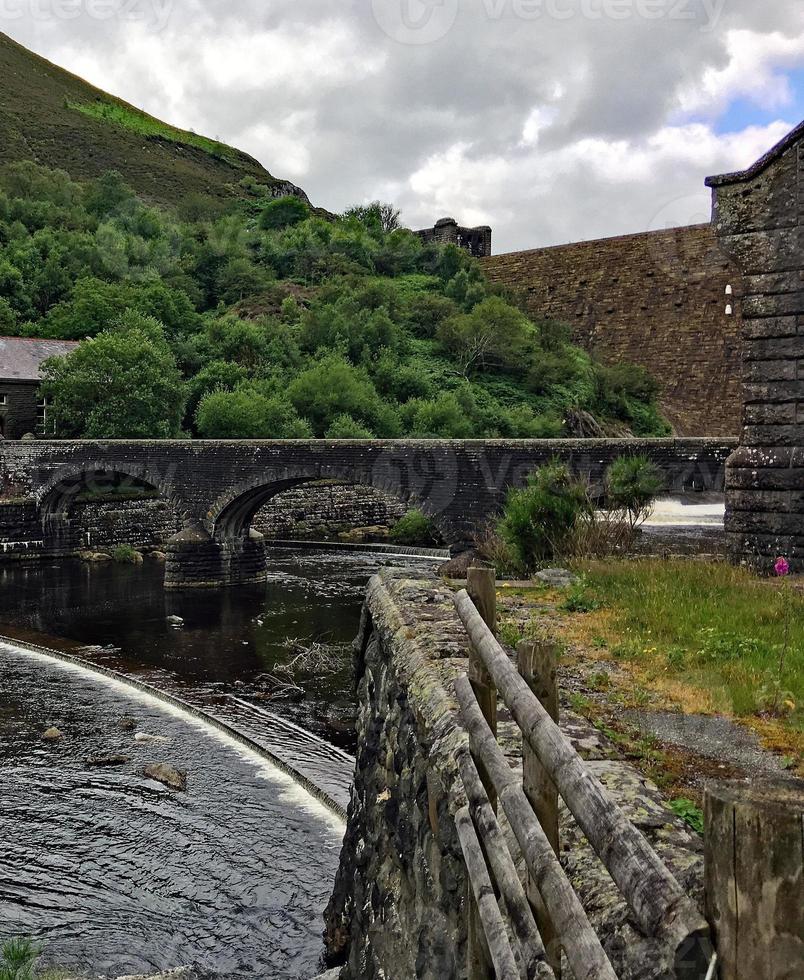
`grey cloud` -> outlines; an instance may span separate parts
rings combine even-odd
[[[90,79],[160,116],[170,107],[176,121],[242,146],[259,157],[271,172],[300,182],[315,201],[336,210],[392,189],[410,224],[432,223],[441,208],[477,215],[495,225],[498,248],[524,247],[647,228],[657,212],[657,198],[670,200],[663,213],[674,214],[672,201],[701,201],[676,208],[704,213],[707,199],[702,182],[708,169],[732,169],[734,145],[721,142],[721,156],[702,138],[699,156],[653,147],[650,165],[624,182],[592,158],[582,167],[572,150],[584,139],[632,146],[636,155],[651,147],[652,137],[678,122],[677,100],[680,89],[698,84],[708,68],[722,69],[728,62],[727,32],[739,29],[794,37],[804,32],[804,17],[796,5],[726,0],[714,30],[704,30],[704,0],[683,0],[701,15],[693,19],[594,19],[577,14],[567,21],[546,16],[526,21],[514,15],[514,0],[460,0],[452,30],[431,44],[407,45],[390,39],[372,15],[372,0],[175,0],[165,30],[145,32],[118,18],[102,21],[86,16],[58,23],[19,19],[0,26],[22,42],[70,67],[89,65]],[[309,63],[305,77],[272,79],[269,63],[256,57],[249,75],[236,85],[224,83],[225,72],[215,70],[215,49],[226,39],[236,38],[246,53],[250,40],[264,34],[282,38],[291,63]],[[432,160],[460,144],[468,147],[459,166],[426,188],[410,179]],[[524,127],[534,109],[554,109],[554,116],[531,146],[520,145]],[[328,39],[313,32],[322,23],[346,42],[336,65],[328,64],[324,50],[313,50],[314,35],[325,50]],[[543,0],[561,11],[611,0]],[[285,138],[277,143],[253,135],[261,122]],[[369,56],[377,62],[370,74],[351,72]],[[199,56],[211,52],[212,69],[203,70]],[[305,154],[287,153],[287,146],[302,141]],[[422,0],[383,0],[390,10],[401,2],[421,4]],[[802,112],[792,107],[782,114],[795,123]],[[308,128],[297,133],[299,117],[309,120]]]

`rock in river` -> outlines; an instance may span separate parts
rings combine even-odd
[[[147,764],[142,770],[142,774],[146,777],[161,783],[171,789],[178,791],[186,791],[187,787],[187,773],[179,770],[168,764],[163,763]]]
[[[61,740],[63,736],[62,732],[57,727],[50,727],[44,732],[42,737],[45,741],[54,742]]]
[[[88,757],[85,761],[87,765],[91,767],[100,768],[112,767],[125,764],[130,761],[130,757],[122,755],[100,755]]]

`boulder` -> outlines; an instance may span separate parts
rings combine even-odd
[[[161,783],[170,789],[183,792],[187,790],[187,773],[179,770],[169,764],[163,763],[146,764],[141,773],[147,778]]]
[[[54,742],[61,740],[63,736],[62,732],[57,727],[50,727],[43,733],[42,737],[45,741]]]
[[[540,571],[535,574],[534,578],[552,588],[568,588],[575,584],[578,580],[576,576],[567,569],[557,568],[548,568]]]
[[[110,562],[112,559],[111,555],[103,552],[84,551],[80,551],[75,554],[82,561],[89,563],[99,563]]]
[[[123,716],[118,723],[118,727],[123,731],[133,731],[136,729],[137,725],[136,719],[128,716]]]
[[[149,553],[148,558],[161,564],[163,564],[166,562],[166,554],[161,551],[156,550]]]

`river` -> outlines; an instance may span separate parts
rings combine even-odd
[[[267,584],[195,594],[164,593],[160,564],[91,566],[71,561],[4,565],[0,571],[0,633],[55,649],[121,675],[120,681],[0,643],[0,938],[28,934],[44,944],[44,960],[103,976],[191,965],[220,977],[312,977],[319,967],[321,916],[336,868],[344,823],[332,812],[346,805],[353,744],[350,642],[356,633],[366,580],[382,564],[412,564],[412,559],[379,555],[273,552]],[[324,806],[268,760],[187,714],[129,686],[126,677],[168,693],[247,735],[255,746],[323,788],[330,806]],[[293,697],[279,696],[273,677],[311,641],[325,645],[326,665],[293,673]],[[187,794],[173,793],[141,775],[145,763],[165,761],[189,772]],[[87,760],[112,753],[130,761],[110,768],[96,768]],[[43,743],[42,732],[53,724],[65,734],[57,743]],[[120,728],[125,715],[134,718],[137,731]]]

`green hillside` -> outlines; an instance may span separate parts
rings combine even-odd
[[[193,133],[177,129],[100,90],[42,58],[0,33],[0,165],[30,159],[44,166],[65,170],[77,182],[95,178],[112,169],[124,173],[127,183],[146,201],[164,206],[218,209],[233,198],[247,197],[255,185],[266,185],[273,197],[291,193],[306,199],[304,192],[285,181],[278,180],[247,154]]]
[[[642,370],[626,365],[604,367],[571,343],[567,326],[530,319],[515,299],[487,281],[478,262],[456,247],[428,244],[402,227],[392,206],[359,207],[341,216],[314,211],[298,190],[276,180],[249,157],[223,144],[172,127],[102,93],[0,35],[0,334],[83,340],[75,353],[46,367],[45,394],[53,400],[50,417],[58,436],[262,438],[526,437],[617,434],[658,435],[670,431],[656,409],[656,385]]]

